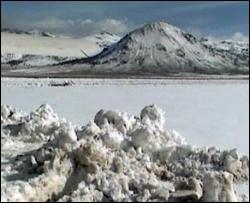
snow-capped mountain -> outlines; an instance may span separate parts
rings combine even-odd
[[[119,41],[120,37],[107,32],[102,32],[98,34],[81,38],[77,38],[58,36],[51,35],[50,33],[37,31],[38,30],[28,31],[30,32],[25,31],[9,29],[3,29],[1,33],[2,38],[1,41],[1,63],[6,64],[18,66],[43,66],[56,64],[68,60],[87,57],[95,55],[99,53],[106,47],[118,41]]]
[[[2,64],[6,64],[14,66],[44,66],[56,64],[66,61],[75,59],[77,57],[67,57],[57,56],[53,56],[45,55],[47,56],[39,55],[32,55],[24,54],[26,55],[19,54],[1,53],[1,62]]]
[[[236,59],[234,54],[227,50],[222,51],[218,49],[212,48],[204,43],[199,39],[189,33],[185,32],[180,29],[165,22],[156,22],[144,26],[135,30],[128,34],[118,42],[106,48],[98,55],[85,59],[75,60],[68,63],[70,65],[79,64],[88,71],[108,72],[106,71],[121,72],[132,72],[143,73],[147,72],[152,73],[178,73],[182,72],[199,73],[211,74],[232,73],[248,73],[249,71],[248,65],[249,61],[248,57],[238,58]]]
[[[216,50],[217,52],[221,52],[222,54],[226,55],[239,64],[243,66],[249,64],[249,42],[240,41],[224,40],[218,41],[214,41],[204,38],[202,38],[201,41],[204,45],[205,44],[208,48]]]
[[[217,49],[219,51],[227,51],[232,53],[233,54],[248,54],[249,48],[249,42],[240,41],[226,40],[222,40],[216,41],[214,40],[210,40],[206,38],[202,38],[201,41],[203,43],[207,45],[207,46],[211,46],[213,48]]]
[[[106,31],[103,31],[95,35],[94,36],[96,42],[99,46],[104,48],[109,46],[113,44],[118,42],[121,38],[121,37],[114,34],[110,33]]]
[[[32,35],[36,35],[46,37],[56,37],[56,36],[48,32],[41,31],[37,30],[32,30],[28,32],[28,33]]]
[[[163,75],[191,73],[194,74],[249,74],[249,59],[248,46],[239,43],[226,41],[214,44],[202,38],[198,38],[193,35],[165,22],[156,22],[144,26],[134,30],[121,39],[116,36],[106,32],[80,39],[76,42],[71,41],[67,44],[64,44],[63,49],[68,49],[68,53],[72,53],[73,48],[79,55],[74,59],[63,59],[54,63],[46,63],[54,65],[53,66],[30,69],[28,74],[37,74],[41,73],[49,75],[51,73],[58,74],[63,73],[86,74],[90,73],[99,74],[107,73],[122,74],[150,74]],[[31,62],[35,67],[35,59]],[[26,70],[20,70],[23,74]],[[46,64],[40,63],[36,66]],[[14,72],[17,74],[19,70]],[[59,42],[68,40],[65,39]]]
[[[2,31],[1,32],[9,33],[14,34],[20,34],[33,35],[45,37],[55,37],[55,35],[51,34],[52,33],[36,30],[26,31],[17,29],[13,29],[5,28],[0,30]]]

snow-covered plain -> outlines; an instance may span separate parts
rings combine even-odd
[[[51,80],[47,79],[1,79],[2,88],[1,99],[2,104],[7,104],[23,110],[27,112],[37,108],[42,103],[48,103],[62,116],[76,124],[85,124],[92,119],[94,114],[101,108],[122,110],[132,114],[137,114],[143,106],[151,104],[157,104],[165,111],[168,119],[167,128],[173,128],[185,136],[188,142],[200,146],[215,146],[223,148],[236,148],[241,152],[245,154],[249,154],[249,147],[248,143],[249,139],[249,80],[214,80],[210,81],[200,80],[176,80],[118,79],[55,79]],[[65,81],[73,81],[73,85],[65,87],[55,87],[49,85],[55,83],[61,84]]]

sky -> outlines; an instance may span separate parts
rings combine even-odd
[[[162,1],[121,1],[117,2],[113,1],[89,1],[82,2],[66,1],[62,2],[52,1],[22,1],[18,2],[8,1],[1,1],[1,28],[13,28],[25,30],[31,30],[36,29],[50,32],[54,34],[59,34],[77,37],[81,37],[97,33],[101,31],[107,31],[122,36],[136,28],[148,23],[158,21],[166,21],[186,31],[190,31],[195,35],[220,39],[231,38],[238,40],[249,40],[249,1],[170,1],[166,2]]]

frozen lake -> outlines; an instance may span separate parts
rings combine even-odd
[[[124,80],[78,79],[75,85],[64,87],[52,87],[45,85],[34,85],[38,80],[15,79],[11,80],[7,79],[1,79],[1,103],[13,106],[29,112],[44,103],[49,103],[59,115],[65,117],[73,123],[80,125],[84,124],[93,119],[97,111],[102,108],[123,111],[138,115],[143,107],[150,104],[156,104],[166,112],[167,128],[172,128],[181,133],[186,139],[188,143],[200,146],[216,146],[224,149],[231,148],[236,148],[242,153],[249,154],[249,81],[229,81],[225,82],[217,81],[190,81],[186,82],[180,81],[149,80],[131,81]]]

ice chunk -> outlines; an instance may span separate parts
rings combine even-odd
[[[160,108],[155,105],[151,105],[143,108],[140,115],[142,122],[144,122],[148,124],[149,125],[156,125],[154,126],[160,129],[158,130],[163,130],[165,121],[164,113]]]
[[[227,172],[216,172],[212,173],[209,173],[205,176],[203,186],[204,184],[204,194],[203,198],[202,198],[204,202],[238,202],[238,200],[233,187],[233,175]]]

